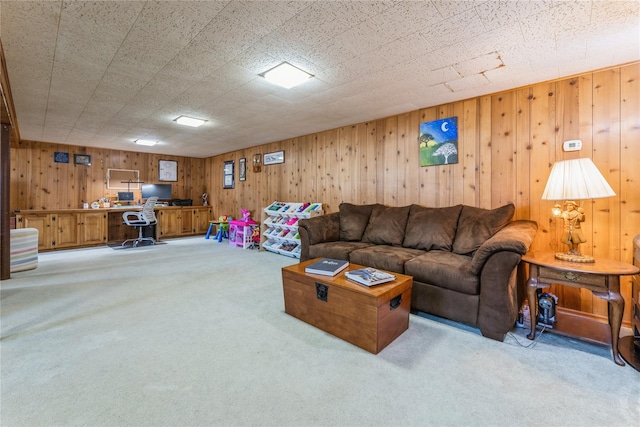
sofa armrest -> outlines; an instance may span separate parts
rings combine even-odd
[[[505,334],[513,327],[518,311],[517,267],[521,259],[521,255],[511,251],[498,251],[489,256],[480,276],[480,297],[478,309],[477,326],[485,336],[502,342]]]
[[[314,244],[337,241],[339,240],[340,226],[339,220],[340,216],[339,212],[334,212],[326,215],[322,215],[307,219],[302,219],[298,221],[298,229],[300,240],[301,249],[300,260],[303,261],[309,259],[309,247]]]
[[[487,260],[495,253],[502,251],[513,252],[520,255],[524,255],[529,249],[535,236],[537,229],[537,222],[526,220],[517,220],[510,223],[482,244],[476,251],[472,259],[471,269],[474,274],[480,274]]]

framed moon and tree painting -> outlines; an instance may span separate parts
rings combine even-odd
[[[419,124],[420,125],[419,138],[420,166],[427,166],[453,164],[458,163],[458,138],[457,117],[452,117]]]

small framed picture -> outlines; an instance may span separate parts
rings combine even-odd
[[[223,182],[223,189],[234,189],[234,161],[224,161]]]
[[[171,160],[159,160],[159,165],[158,169],[159,173],[159,181],[168,181],[177,182],[177,172],[178,162]]]
[[[253,172],[256,173],[257,173],[261,172],[262,156],[261,154],[255,154],[253,157]]]
[[[69,163],[69,153],[67,152],[54,152],[54,162],[59,163]]]
[[[263,160],[264,165],[267,165],[284,163],[284,151],[278,151],[276,152],[268,153],[264,154],[264,162]]]
[[[91,157],[90,155],[80,154],[74,154],[74,164],[81,165],[90,166],[91,164]]]
[[[239,161],[239,180],[242,181],[246,181],[246,158],[241,158]]]

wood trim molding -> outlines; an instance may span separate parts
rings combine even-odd
[[[0,78],[1,112],[0,119],[1,117],[1,123],[10,125],[11,136],[16,142],[20,141],[20,136],[18,126],[17,118],[13,101],[9,80],[4,52],[1,40],[0,41]]]
[[[0,280],[5,280],[10,278],[10,257],[11,253],[10,248],[10,223],[9,219],[10,187],[10,141],[11,125],[2,123],[0,126],[0,217]]]
[[[611,344],[611,331],[606,317],[603,317],[558,306],[556,314],[557,323],[553,325],[552,332],[571,337],[576,337],[591,342],[609,345]],[[625,329],[631,327],[629,320],[623,320],[621,332]]]

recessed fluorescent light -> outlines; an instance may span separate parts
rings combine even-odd
[[[272,83],[288,89],[303,83],[310,79],[310,78],[314,76],[286,62],[283,63],[267,71],[260,75],[268,81]]]
[[[203,120],[189,117],[185,116],[181,116],[174,120],[179,124],[184,125],[192,127],[198,127],[205,123],[206,121],[207,120]]]
[[[135,141],[136,144],[141,145],[148,146],[152,146],[156,145],[158,141],[139,139]]]

